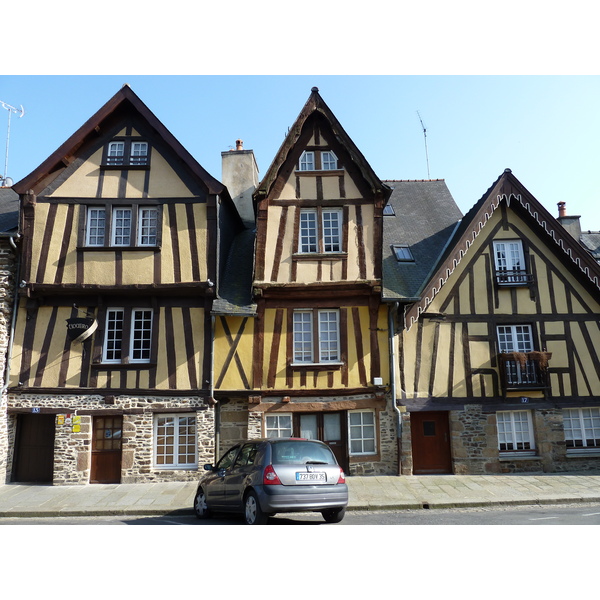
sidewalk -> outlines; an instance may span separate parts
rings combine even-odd
[[[533,475],[508,475],[458,476],[452,475],[347,477],[350,496],[348,510],[372,510],[423,509],[567,503],[580,502],[600,502],[600,475],[574,474],[563,475],[537,474]],[[171,513],[190,513],[196,488],[196,482],[180,483],[121,484],[62,486],[12,484],[0,485],[0,517],[36,517],[122,515],[163,515]]]

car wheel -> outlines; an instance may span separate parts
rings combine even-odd
[[[346,511],[345,507],[343,508],[337,509],[323,510],[321,514],[327,523],[338,523],[342,521],[345,515],[345,511]]]
[[[262,510],[259,502],[254,492],[249,492],[244,503],[244,516],[246,524],[253,525],[259,525],[266,524],[268,517]]]
[[[199,489],[195,496],[193,508],[195,514],[198,519],[205,519],[210,516],[210,512],[207,505],[206,500],[206,496],[203,490]]]

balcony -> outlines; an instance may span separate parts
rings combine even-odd
[[[496,270],[496,281],[499,286],[524,286],[534,282],[533,275],[524,270]]]
[[[519,352],[499,353],[499,358],[502,380],[505,390],[542,389],[549,387],[548,366],[552,353],[535,351],[533,352]]]

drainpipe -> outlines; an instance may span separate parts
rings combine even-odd
[[[399,303],[395,302],[393,305],[389,305],[388,310],[388,334],[390,361],[391,388],[392,402],[397,418],[397,439],[398,461],[398,475],[401,475],[401,448],[402,426],[402,417],[401,412],[396,402],[396,362],[395,339],[393,313],[398,311]]]
[[[216,317],[211,314],[211,345],[210,368],[209,397],[213,403],[214,417],[214,425],[215,429],[214,438],[215,442],[214,455],[214,463],[217,463],[220,441],[220,407],[214,396],[214,354],[215,332],[215,327]]]
[[[0,400],[4,395],[8,388],[9,384],[10,366],[14,341],[14,334],[16,326],[17,312],[19,302],[18,295],[18,289],[20,276],[21,258],[15,242],[15,238],[19,239],[21,234],[17,233],[18,234],[7,234],[11,245],[15,251],[16,262],[16,266],[14,278],[13,306],[12,311],[12,320],[10,328],[9,341],[6,356],[6,360],[4,378],[4,384],[0,392]]]

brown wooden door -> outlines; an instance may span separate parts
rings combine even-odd
[[[449,420],[447,412],[411,412],[411,427],[413,462],[413,474],[448,474],[452,472],[450,441]]]
[[[326,443],[332,450],[339,464],[346,474],[349,471],[346,427],[344,427],[346,413],[338,412],[332,412],[330,413],[301,413],[296,415],[295,431],[295,435],[311,439],[317,439]]]
[[[100,416],[94,418],[90,483],[119,483],[121,479],[122,431],[122,416]]]
[[[13,480],[17,482],[42,483],[52,483],[53,479],[55,429],[55,414],[19,414],[17,421],[17,429],[15,445],[15,459],[13,471]]]

